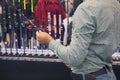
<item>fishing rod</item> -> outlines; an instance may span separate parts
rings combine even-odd
[[[18,18],[16,7],[12,7],[13,9],[13,24],[14,28],[13,26],[14,35],[13,33],[14,39],[14,43],[15,53],[12,54],[15,55],[17,56],[18,54],[18,35],[19,37],[18,32],[19,34],[18,29],[18,25],[17,16]],[[13,6],[16,6],[16,2],[17,1],[13,0]]]
[[[31,35],[30,44],[30,49],[33,49],[35,44],[34,41],[35,43],[35,30],[32,25],[31,28],[32,26],[32,30],[30,30]],[[31,0],[31,13],[33,16],[34,10],[34,0]],[[33,23],[34,25],[33,21],[30,23]]]
[[[26,16],[26,19],[29,24],[30,25],[26,26],[26,28],[28,31],[28,41],[29,49],[28,47],[29,54],[28,54],[25,55],[32,56],[30,54],[33,54],[33,51],[31,50],[35,49],[35,54],[37,51],[36,47],[37,48],[36,46],[37,44],[35,40],[35,31],[38,29],[34,29],[37,27],[34,25],[34,21],[32,19],[28,19]],[[27,11],[28,10],[29,10],[28,7],[30,7],[31,14],[31,18],[33,18],[34,14],[34,10],[35,0],[29,0],[30,6],[27,5],[27,9],[27,10],[25,10],[28,12],[30,11]],[[29,14],[29,13],[26,14],[30,15]]]
[[[28,45],[29,39],[28,40],[29,36],[28,33],[31,31],[27,28],[30,26],[27,27],[26,23],[26,19],[29,19],[27,17],[23,17],[29,15],[28,11],[29,13],[29,6],[31,6],[29,1],[28,0],[24,0],[23,4],[24,2],[24,6],[23,11],[22,11],[24,16],[22,16],[23,20],[23,34],[24,32],[23,39],[23,48],[24,54],[22,55],[29,55],[26,53],[26,49],[28,49]],[[31,0],[32,5],[33,3],[33,1]],[[31,10],[31,9],[30,8],[30,10]]]
[[[18,27],[17,16],[15,8],[14,10],[13,20],[14,22],[14,48],[16,48],[16,54],[18,54]]]
[[[57,18],[56,14],[55,5],[55,1],[53,0],[53,35],[54,39],[57,39],[57,19],[56,16]]]
[[[59,2],[60,8],[58,17],[59,21],[59,35],[60,43],[63,44],[63,39],[62,38],[63,34],[62,30],[63,32],[62,20],[62,7],[61,0],[59,0]]]
[[[4,38],[3,36],[3,46],[5,49],[5,53],[1,53],[3,54],[7,54],[7,45],[8,43],[6,38],[7,34],[7,22],[6,24],[7,20],[7,14],[6,10],[7,12],[6,7],[7,6],[5,0],[2,0],[2,14],[3,12],[2,17],[2,22],[3,34]]]
[[[44,32],[46,31],[49,35],[51,35],[51,36],[54,35],[52,34],[52,28],[51,28],[52,26],[51,26],[51,12],[50,12],[50,1],[49,0],[46,0],[46,1],[42,0],[44,3],[42,3],[42,25],[43,27],[42,27],[42,31],[44,31]],[[45,52],[44,50],[47,50],[48,51],[48,46],[45,45],[42,45],[42,54],[41,55],[43,55],[44,54],[44,56],[49,56],[49,52]],[[46,9],[46,11],[43,10]],[[46,17],[46,19],[43,18]],[[43,50],[43,49],[45,49]],[[46,21],[46,22],[45,21]]]
[[[48,34],[51,35],[51,16],[50,9],[49,8],[50,4],[49,0],[47,0],[47,13],[48,25]]]
[[[19,45],[21,50],[22,48],[21,52],[24,53],[23,50],[24,52],[23,45],[23,30],[22,32],[23,25],[23,21],[22,23],[23,19],[22,21],[22,16],[21,12],[22,14],[22,10],[19,6],[18,12],[19,11],[18,15],[19,13],[19,26],[20,30],[19,28],[20,34],[19,38],[20,40],[20,44]]]
[[[45,6],[45,2],[46,1],[42,0],[42,6],[41,4],[42,10],[41,8],[42,16],[41,14],[42,20],[42,25],[41,23],[42,29],[41,27],[42,31],[46,32],[44,31],[46,31],[45,27],[46,29],[46,24],[44,20],[44,13],[45,15],[44,10]],[[43,53],[43,49],[47,49],[47,46],[43,45],[40,47],[42,47],[42,51]],[[49,2],[48,3],[49,5]]]
[[[40,5],[40,13],[42,13],[38,15],[40,16],[39,22],[40,26],[39,24],[39,29],[38,30],[44,31],[44,32],[48,30],[44,29],[46,28],[46,24],[44,16],[46,15],[45,11],[43,10],[46,9],[47,3],[50,3],[47,1],[41,0]],[[47,48],[47,46],[43,45],[38,42],[39,49],[41,49],[41,53],[39,55],[43,56],[45,48],[46,50]],[[47,31],[49,32],[49,30]],[[50,28],[49,27],[49,29],[50,29]]]
[[[43,12],[42,11],[41,7],[42,3],[41,1],[42,1],[42,0],[39,2],[40,3],[39,6],[40,4],[40,9],[41,11],[38,10],[36,11],[37,17],[39,15],[39,19],[35,22],[37,22],[37,27],[36,25],[37,29],[38,33],[39,31],[39,29],[40,31],[42,26],[40,25],[42,24],[41,17],[42,14],[37,14],[38,13]],[[37,39],[35,44],[37,45],[34,46],[36,50],[36,54],[37,53],[37,49],[41,49],[41,45]],[[38,4],[36,8],[37,9],[38,9]],[[39,11],[40,12],[38,12],[38,11]],[[35,35],[34,34],[34,36],[35,36]]]
[[[63,41],[63,45],[67,46],[65,45],[67,45],[68,33],[69,20],[69,7],[68,0],[66,2],[66,10],[67,16],[66,20],[68,20],[64,22],[67,24],[64,25],[64,32]],[[68,23],[66,23],[66,22],[67,22]]]
[[[2,22],[1,24],[2,20],[2,5],[0,3],[0,56],[1,54],[2,42]]]
[[[12,6],[8,5],[8,39],[9,45],[8,45],[10,48],[10,54],[12,54],[12,41],[13,43],[12,36],[12,31],[13,29],[12,24],[11,20],[12,22],[11,15],[11,7]],[[9,2],[8,1],[8,3],[9,3]]]
[[[45,27],[44,18],[44,8],[45,2],[46,1],[42,0],[41,0],[40,4],[41,2],[40,7],[40,13],[42,13],[38,15],[40,16],[39,23],[39,29],[37,30],[45,31]],[[38,54],[42,56],[44,53],[43,54],[45,47],[45,45],[43,45],[38,42],[38,49],[41,49],[41,54]]]
[[[28,36],[27,31],[28,33],[25,22],[26,20],[23,16],[23,34],[24,32],[23,39],[23,48],[24,54],[23,54],[24,56],[27,48],[28,50],[27,42],[28,44]],[[28,15],[27,13],[28,9],[27,11],[28,8],[27,7],[28,3],[27,5],[28,1],[29,0],[24,0],[24,7],[23,11],[24,15]]]

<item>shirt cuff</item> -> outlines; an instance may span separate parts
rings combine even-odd
[[[51,40],[48,46],[48,50],[49,48],[50,50],[55,51],[55,47],[59,44],[57,43],[60,43],[60,40],[59,39],[55,40],[53,40],[55,39]]]

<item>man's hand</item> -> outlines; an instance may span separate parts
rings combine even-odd
[[[40,31],[37,31],[36,34],[36,39],[41,43],[39,44],[48,45],[51,40],[53,39],[48,33]]]

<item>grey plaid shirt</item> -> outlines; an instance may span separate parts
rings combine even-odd
[[[63,62],[71,65],[71,69],[73,72],[74,73],[88,73],[96,71],[102,68],[103,66],[112,64],[112,59],[111,57],[119,43],[118,44],[120,37],[120,5],[117,0],[86,0],[81,4],[79,5],[75,12],[73,16],[73,25],[72,33],[71,42],[69,46],[62,46],[58,40],[53,40],[50,42],[48,47],[54,52],[56,53],[56,54]]]

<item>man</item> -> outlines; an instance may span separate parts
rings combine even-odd
[[[72,23],[73,23],[71,42],[69,46],[64,46],[60,44],[58,40],[54,40],[51,36],[50,37],[47,33],[39,31],[40,32],[36,32],[36,36],[40,43],[43,44],[48,45],[49,49],[56,53],[57,56],[65,63],[70,65],[72,72],[72,74],[73,80],[116,80],[116,79],[113,72],[111,67],[112,63],[112,59],[111,57],[114,52],[114,51],[119,44],[120,40],[120,16],[120,5],[117,0],[84,0],[82,4],[79,5],[74,14],[73,17]]]

